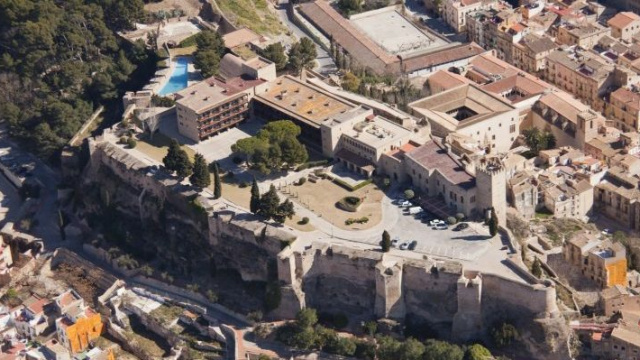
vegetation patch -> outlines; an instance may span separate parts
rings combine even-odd
[[[217,0],[216,2],[223,13],[238,27],[246,27],[261,35],[277,35],[288,32],[274,13],[268,9],[267,0]]]
[[[357,212],[359,208],[362,203],[362,199],[358,197],[354,196],[346,196],[340,200],[336,203],[337,207],[343,210],[350,212]]]
[[[372,183],[374,179],[368,179],[361,182],[353,186],[346,182],[338,178],[333,178],[333,182],[349,191],[353,192],[358,190]]]
[[[356,218],[349,218],[346,220],[345,221],[345,225],[360,224],[364,224],[368,222],[369,220],[369,218],[365,216],[366,217]]]

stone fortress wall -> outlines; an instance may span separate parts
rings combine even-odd
[[[520,328],[530,329],[537,338],[526,346],[532,354],[539,352],[544,359],[560,359],[566,356],[566,345],[548,339],[566,339],[566,325],[556,306],[556,290],[553,284],[529,279],[519,282],[494,274],[465,271],[461,264],[453,261],[403,259],[379,252],[317,242],[302,248],[301,244],[287,246],[295,240],[295,235],[268,225],[251,215],[223,204],[222,199],[211,202],[203,198],[208,215],[204,240],[208,242],[217,266],[237,271],[245,281],[270,281],[275,275],[281,286],[281,305],[269,315],[273,318],[293,318],[299,309],[310,306],[321,312],[346,314],[351,319],[389,318],[401,321],[412,319],[427,324],[441,336],[465,341],[485,338],[492,326],[501,321],[508,321]],[[84,176],[97,176],[99,167],[107,167],[130,187],[169,201],[172,183],[158,175],[149,175],[142,163],[136,163],[115,145],[103,142],[91,145],[91,161]],[[100,184],[101,178],[92,178]]]

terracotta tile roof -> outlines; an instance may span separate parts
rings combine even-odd
[[[621,88],[611,93],[611,101],[616,100],[626,104],[624,105],[638,111],[640,110],[640,94],[631,91],[625,88]]]
[[[317,0],[317,1],[301,4],[300,9],[301,13],[313,23],[325,32],[325,35],[330,36],[348,52],[362,63],[381,73],[386,72],[386,66],[397,61],[397,59],[387,53],[378,45],[357,29],[347,20],[335,10],[324,0]]]
[[[475,177],[466,172],[463,165],[459,161],[455,159],[439,144],[434,139],[421,146],[405,154],[411,159],[425,168],[436,170],[446,178],[453,184],[459,186],[464,189],[470,189],[475,187]]]
[[[50,302],[48,299],[37,297],[39,296],[32,295],[32,296],[23,302],[23,305],[33,313],[35,314],[39,314],[44,312],[44,306],[45,306]]]
[[[445,70],[440,70],[428,77],[428,82],[431,86],[436,85],[446,90],[457,86],[462,85],[469,82],[465,78],[457,74],[455,74]]]
[[[620,12],[606,22],[611,27],[613,27],[621,29],[626,27],[635,21],[640,20],[640,16],[639,16],[632,12]]]
[[[433,66],[439,65],[466,59],[479,55],[485,52],[485,50],[477,44],[472,42],[473,43],[463,44],[439,51],[410,58],[404,60],[402,64],[406,72],[411,72],[427,68]]]
[[[554,92],[543,96],[540,98],[540,102],[546,105],[567,119],[576,124],[578,120],[578,114],[589,110],[589,106],[588,106],[573,98],[569,95],[563,92]]]

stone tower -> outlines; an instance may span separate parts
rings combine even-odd
[[[453,319],[452,332],[457,340],[466,341],[476,340],[482,332],[482,318],[481,314],[482,296],[482,277],[478,272],[472,271],[465,271],[457,282],[457,293],[458,309]]]
[[[481,158],[476,167],[476,205],[478,212],[479,210],[484,218],[487,210],[493,207],[495,211],[501,226],[506,226],[506,213],[507,209],[506,196],[506,172],[503,164],[501,160],[497,158]]]

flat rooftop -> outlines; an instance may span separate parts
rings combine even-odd
[[[406,153],[406,156],[410,158],[417,163],[426,168],[436,170],[440,173],[452,183],[466,190],[475,187],[476,184],[475,177],[468,173],[460,162],[452,157],[441,145],[434,140],[432,140],[417,148]]]
[[[321,123],[331,117],[333,117],[352,109],[356,108],[356,106],[328,93],[311,86],[304,82],[289,76],[283,76],[271,82],[271,86],[266,93],[261,93],[256,95],[255,99],[267,104],[314,127],[319,127]]]
[[[449,42],[432,34],[427,34],[416,26],[409,20],[396,10],[395,6],[370,11],[355,15],[350,17],[351,23],[384,49],[391,54],[397,54],[404,55],[425,50],[433,49],[442,46],[447,45]]]
[[[410,135],[411,131],[383,117],[371,114],[365,120],[355,123],[353,127],[346,130],[344,134],[356,139],[361,142],[375,148],[380,148],[387,144],[395,142]],[[334,124],[342,123],[341,118],[344,117],[346,122],[350,118],[349,113],[357,114],[359,111],[355,110],[341,114],[335,118],[327,121],[326,125],[330,126]]]
[[[176,93],[176,103],[188,108],[197,113],[204,111],[223,102],[230,100],[235,97],[239,97],[242,92],[249,89],[266,82],[265,80],[257,79],[251,79],[243,77],[237,77],[225,80],[212,77],[184,89]]]

